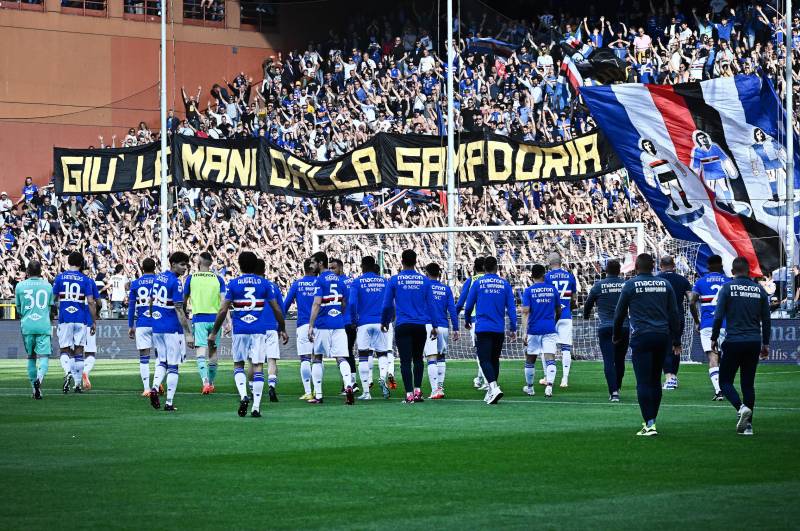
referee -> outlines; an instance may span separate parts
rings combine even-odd
[[[674,291],[667,280],[653,275],[654,261],[652,255],[644,253],[637,256],[635,265],[637,275],[624,284],[615,311],[613,323],[613,344],[620,344],[624,337],[623,326],[627,316],[630,323],[631,337],[632,363],[637,382],[637,396],[644,423],[643,428],[635,435],[642,436],[654,436],[658,434],[656,430],[656,420],[662,396],[660,381],[661,372],[666,355],[671,346],[677,354],[681,345],[679,318]]]
[[[718,342],[722,322],[726,321],[727,334],[722,345],[722,354],[720,364],[720,383],[721,391],[738,412],[736,432],[741,435],[753,435],[752,420],[755,401],[754,379],[759,358],[766,359],[769,353],[769,344],[771,329],[769,306],[769,297],[763,288],[750,278],[749,262],[744,257],[737,257],[732,264],[732,272],[734,279],[724,285],[719,292],[714,317],[711,339],[713,351],[718,351]],[[733,384],[736,373],[740,370],[740,384],[743,397],[742,401]]]

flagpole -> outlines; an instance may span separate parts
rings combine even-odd
[[[166,66],[166,0],[160,0],[161,16],[160,69],[160,111],[161,133],[161,146],[160,169],[161,173],[160,192],[160,253],[161,271],[168,270],[168,221],[167,208],[168,198],[167,175],[167,112],[166,108],[167,104],[166,77],[167,73]]]
[[[785,83],[786,140],[786,190],[787,198],[786,207],[787,229],[786,265],[787,279],[787,309],[792,310],[794,306],[795,283],[792,269],[795,251],[795,204],[794,197],[795,191],[794,180],[794,146],[793,93],[792,64],[793,60],[792,45],[792,0],[785,1],[786,46]]]
[[[455,53],[453,47],[453,0],[447,0],[447,70],[446,74],[447,88],[447,224],[448,228],[454,228],[456,223],[455,216],[457,201],[455,185],[454,121],[454,102],[453,97],[455,69],[454,64]],[[453,287],[455,280],[455,232],[451,231],[448,234],[448,283]]]

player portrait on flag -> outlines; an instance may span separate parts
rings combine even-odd
[[[652,140],[643,137],[639,142],[641,153],[642,170],[647,184],[653,188],[659,189],[663,195],[669,199],[671,208],[666,211],[666,215],[679,223],[688,223],[702,216],[704,211],[702,204],[698,203],[692,204],[689,200],[680,179],[690,178],[690,172],[678,161],[667,153],[660,153]]]

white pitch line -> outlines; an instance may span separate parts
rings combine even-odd
[[[613,408],[622,406],[639,407],[637,402],[621,402],[613,404],[609,402],[581,401],[570,401],[546,399],[539,400],[535,399],[503,399],[501,403],[520,404],[546,404],[569,405],[598,406]],[[662,402],[661,407],[682,408],[719,409],[730,409],[731,405],[725,404],[721,405],[711,404],[670,404]],[[88,395],[126,396],[135,397],[140,393],[133,391],[99,390],[92,390],[84,393]],[[31,391],[23,388],[5,387],[0,387],[1,396],[30,396]],[[800,407],[757,406],[757,410],[782,411],[800,411]],[[484,402],[480,399],[446,398],[441,402],[475,403]],[[215,392],[216,395],[228,397],[239,397],[238,393]],[[182,396],[199,395],[199,393],[183,391],[175,393]],[[64,394],[54,390],[46,395],[59,396]],[[387,401],[381,398],[375,398],[372,402]],[[400,400],[400,396],[387,400],[392,401]],[[339,394],[325,396],[331,399]]]

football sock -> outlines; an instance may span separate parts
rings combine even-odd
[[[446,373],[446,361],[444,358],[440,358],[437,362],[438,376],[438,384],[440,388],[444,388],[445,377]]]
[[[36,358],[27,358],[27,370],[29,379],[32,386],[37,377]]]
[[[478,365],[477,370],[477,378],[483,382],[485,381],[485,378],[482,369],[480,365],[480,361],[476,356],[476,361]]]
[[[547,360],[545,363],[545,375],[547,384],[552,384],[555,379],[557,371],[556,362],[555,360]]]
[[[213,385],[215,381],[217,373],[218,366],[216,361],[208,361],[208,379],[210,384]]]
[[[253,377],[253,402],[252,411],[260,411],[260,405],[264,387],[264,376],[263,372],[254,372]]]
[[[71,371],[71,359],[67,353],[61,353],[60,358],[60,363],[65,375],[69,374]]]
[[[439,370],[438,368],[438,364],[436,360],[429,360],[427,365],[428,375],[432,393],[436,392],[439,386],[438,379]]]
[[[315,397],[319,399],[323,396],[322,384],[323,380],[323,365],[321,360],[319,361],[314,361],[312,364],[311,371]]]
[[[716,393],[720,393],[719,374],[719,367],[714,367],[708,369],[710,379]]]
[[[203,356],[197,356],[197,369],[203,385],[207,385],[209,383],[208,378],[208,367],[206,358]]]
[[[339,363],[338,363],[341,376],[342,376],[343,382],[346,382],[346,387],[347,386],[352,386],[352,374],[350,368],[349,364],[346,358],[339,358]],[[347,382],[351,382],[348,384]]]
[[[149,390],[150,388],[149,384],[150,374],[149,363],[150,359],[150,355],[140,355],[139,359],[141,364],[139,365],[140,371],[140,376],[142,380],[144,390]]]
[[[387,353],[387,375],[391,375],[394,376],[395,355],[394,354],[393,350],[392,350]]]
[[[544,356],[539,356],[539,359],[541,363],[541,367],[542,371],[545,375],[546,378],[547,369],[547,365]]]
[[[311,362],[309,356],[300,356],[301,361],[300,364],[300,371],[301,379],[303,386],[305,395],[311,393]]]
[[[244,372],[244,369],[240,367],[236,367],[234,370],[234,380],[241,399],[243,399],[247,394],[247,383],[246,376]]]
[[[534,385],[535,377],[535,362],[531,363],[525,362],[524,368],[524,372],[526,384],[530,387]]]
[[[273,374],[269,374],[268,377],[268,386],[271,388],[275,388],[277,384],[277,375]],[[262,385],[263,383],[263,372],[262,374]],[[256,381],[255,378],[255,372],[254,375],[254,381]]]
[[[93,368],[95,364],[97,358],[93,355],[87,355],[85,359],[83,372],[88,376]]]
[[[562,359],[562,381],[566,382],[568,381],[571,365],[572,358],[571,353],[571,345],[562,345],[561,349]]]
[[[38,362],[37,379],[39,380],[40,384],[43,383],[45,377],[48,371],[49,365],[49,357],[42,357],[38,358]]]
[[[166,379],[167,385],[166,404],[172,404],[173,400],[177,387],[179,377],[178,374],[178,365],[169,365],[168,367]]]
[[[370,369],[369,356],[359,355],[358,369],[362,384],[364,393],[369,392]]]
[[[382,355],[378,357],[379,379],[385,381],[387,376],[388,364],[388,355]]]
[[[153,388],[158,389],[163,381],[167,371],[167,366],[166,362],[159,361],[155,368],[153,381],[152,386]]]
[[[76,355],[71,359],[73,359],[72,370],[72,375],[76,386],[81,387],[83,369],[84,367],[84,359],[82,355]]]
[[[367,384],[368,386],[372,385],[373,378],[374,362],[374,355],[370,354],[368,358],[368,366],[369,376]]]

